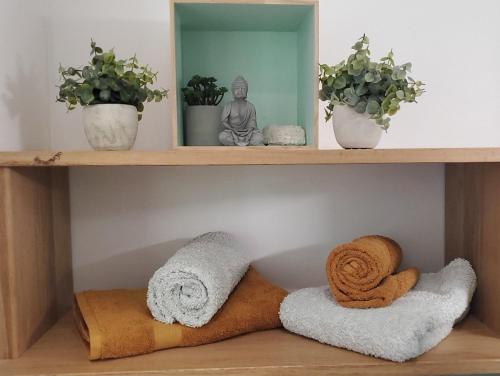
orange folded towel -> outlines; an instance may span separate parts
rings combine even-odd
[[[389,305],[396,299],[412,288],[418,280],[419,276],[418,269],[410,268],[395,274],[400,264],[402,257],[401,247],[394,240],[378,235],[371,235],[356,239],[349,243],[338,246],[329,254],[326,265],[326,273],[331,291],[339,304],[348,308],[370,308],[383,307]]]
[[[78,331],[89,346],[89,359],[93,360],[97,359],[116,358],[153,352],[157,350],[175,347],[194,346],[214,342],[245,333],[280,327],[279,308],[282,301],[287,294],[286,291],[267,282],[251,266],[246,274],[229,297],[226,302],[209,323],[199,328],[192,328],[177,324],[164,324],[153,319],[146,305],[146,289],[128,290],[86,291],[75,294],[74,312]]]

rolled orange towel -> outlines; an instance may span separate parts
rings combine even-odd
[[[392,239],[378,235],[371,235],[356,239],[349,243],[338,246],[329,254],[326,265],[326,272],[331,292],[339,304],[348,308],[374,308],[387,306],[414,286],[418,280],[420,274],[416,268],[409,268],[395,274],[401,262],[402,256],[401,246]]]

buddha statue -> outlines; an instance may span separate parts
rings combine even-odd
[[[219,140],[221,144],[228,146],[251,146],[262,145],[263,141],[263,133],[257,128],[256,115],[256,111],[254,105],[246,100],[248,89],[248,83],[243,77],[238,76],[232,83],[231,87],[234,100],[224,106],[221,118],[222,125],[224,129],[219,135]]]

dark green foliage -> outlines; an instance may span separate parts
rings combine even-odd
[[[222,101],[224,94],[229,90],[225,87],[217,87],[216,82],[218,81],[213,77],[203,77],[198,75],[194,75],[187,84],[187,87],[181,89],[186,103],[190,106],[201,105],[217,105]]]
[[[144,108],[143,102],[158,102],[167,97],[167,90],[161,89],[151,89],[147,86],[154,83],[157,79],[157,72],[153,72],[150,67],[140,65],[135,55],[131,58],[117,61],[113,50],[105,52],[91,40],[91,61],[81,69],[71,67],[67,68],[60,66],[59,71],[62,83],[59,87],[59,94],[57,101],[66,103],[68,110],[74,109],[78,103],[83,106],[98,104],[107,104],[111,103],[132,105],[136,107],[139,113],[139,120],[141,119]]]
[[[407,63],[400,66],[395,66],[392,50],[378,62],[370,61],[369,39],[364,35],[352,47],[355,52],[348,57],[347,61],[343,61],[333,67],[325,64],[320,65],[320,99],[329,102],[326,108],[326,118],[327,122],[332,116],[332,111],[335,105],[349,105],[359,113],[368,113],[383,129],[387,130],[390,122],[390,116],[394,115],[400,108],[400,102],[412,103],[416,102],[416,98],[424,92],[422,81],[416,81],[406,75],[411,71],[411,63]]]

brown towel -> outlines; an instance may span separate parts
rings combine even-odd
[[[400,246],[393,240],[382,236],[372,235],[362,237],[354,240],[350,243],[340,245],[333,250],[328,257],[326,267],[327,276],[331,291],[339,304],[349,308],[373,308],[387,306],[414,286],[418,280],[420,274],[416,268],[410,268],[395,274],[401,262],[402,254]]]
[[[89,344],[89,359],[93,360],[97,359],[116,358],[152,352],[157,350],[175,347],[194,346],[214,342],[245,333],[280,327],[279,310],[280,304],[286,295],[286,291],[267,282],[251,267],[222,307],[209,323],[199,328],[191,328],[178,324],[164,324],[153,319],[146,305],[146,289],[130,290],[87,291],[76,294],[75,315],[77,327],[82,337]]]

